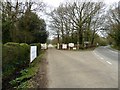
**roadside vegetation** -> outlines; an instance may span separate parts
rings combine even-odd
[[[21,44],[17,43],[10,42],[5,44],[1,47],[3,47],[2,64],[2,81],[3,79],[2,83],[3,87],[4,90],[8,89],[12,89],[11,90],[15,87],[18,88],[21,83],[25,82],[34,76],[38,71],[39,66],[43,52],[42,53],[40,44],[33,44],[36,45],[38,47],[38,51],[39,51],[37,56],[38,56],[31,64],[30,61],[30,45],[23,43],[19,43]]]
[[[20,71],[20,76],[11,81],[10,82],[10,83],[13,87],[19,89],[17,90],[26,89],[27,90],[31,88],[35,88],[34,84],[32,82],[34,81],[30,80],[38,73],[40,68],[41,68],[41,64],[42,58],[45,52],[43,51],[41,51],[41,54],[29,65],[30,66],[25,69]]]
[[[34,43],[45,43],[47,39],[48,35],[48,32],[46,30],[46,24],[45,20],[40,17],[35,13],[38,12],[42,12],[42,10],[43,10],[45,6],[42,2],[38,3],[32,2],[28,1],[30,2],[24,1],[26,2],[19,2],[18,0],[14,2],[12,2],[8,0],[6,1],[8,2],[3,1],[1,5],[2,11],[2,42],[3,44],[8,42],[25,43],[29,44]],[[38,6],[34,8],[33,7],[34,5]]]
[[[112,6],[109,10],[107,18],[108,23],[107,21],[107,23],[106,28],[105,28],[108,34],[108,38],[107,38],[109,43],[112,47],[113,48],[118,49],[116,50],[120,50],[120,0],[118,3],[113,5],[114,7],[113,9]]]
[[[13,90],[14,88],[18,89],[24,87],[22,88],[26,88],[22,85],[26,84],[25,85],[27,89],[27,81],[33,77],[38,71],[39,65],[41,62],[41,58],[43,54],[43,52],[40,45],[41,43],[45,43],[47,41],[48,33],[46,30],[46,21],[36,14],[36,12],[38,12],[42,13],[42,12],[45,8],[45,4],[42,2],[37,3],[29,1],[21,2],[19,2],[19,0],[12,2],[9,0],[2,0],[4,1],[0,2],[1,6],[2,16],[2,56],[2,66],[1,64],[2,70],[2,89],[5,90]],[[31,64],[30,61],[30,46],[31,46],[33,45],[37,46],[37,56],[38,56]],[[37,7],[32,7],[35,6]]]

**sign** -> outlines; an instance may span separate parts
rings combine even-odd
[[[84,44],[89,44],[91,42],[85,41]]]
[[[73,50],[76,50],[76,47],[74,47]]]
[[[62,44],[62,49],[67,49],[67,44]]]
[[[69,43],[69,45],[68,43],[69,47],[74,47],[74,43]]]
[[[37,46],[31,46],[30,49],[30,62],[32,62],[37,56]]]
[[[58,50],[60,46],[58,42],[57,44],[57,48]]]
[[[47,49],[47,44],[45,43],[46,44],[41,44],[41,49]]]

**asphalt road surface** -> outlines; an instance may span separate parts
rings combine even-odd
[[[106,47],[100,47],[92,51],[69,51],[52,49],[48,49],[48,57],[47,55],[48,63],[48,81],[49,79],[48,87],[51,88],[117,88],[118,86],[118,56],[116,51],[111,51]]]

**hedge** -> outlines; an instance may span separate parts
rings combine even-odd
[[[3,50],[2,55],[2,73],[3,87],[5,83],[6,85],[7,83],[5,82],[9,82],[8,81],[13,79],[14,78],[18,75],[19,75],[19,71],[27,67],[28,67],[30,58],[30,46],[28,44],[22,43],[20,44],[18,43],[9,42],[3,45],[2,46],[2,52]]]

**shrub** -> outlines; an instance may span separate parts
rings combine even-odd
[[[9,43],[5,43],[4,46],[20,46],[19,43],[11,42],[7,42]]]
[[[19,71],[27,67],[28,67],[29,63],[29,59],[30,55],[29,56],[30,52],[30,46],[26,44],[22,43],[22,44],[10,42],[5,44],[1,47],[3,47],[2,50],[3,48],[2,52],[3,50],[2,55],[2,77],[3,81],[9,82],[9,80],[11,80],[16,77],[19,73]],[[4,82],[3,83],[4,85]]]
[[[100,44],[98,45],[100,46],[106,46],[107,44],[107,39],[102,37],[101,37],[95,42]]]

